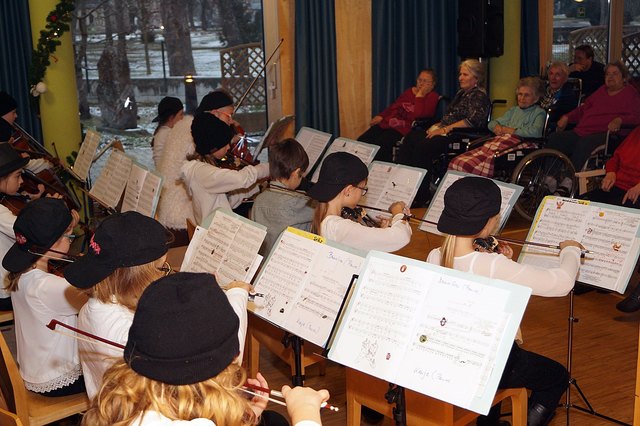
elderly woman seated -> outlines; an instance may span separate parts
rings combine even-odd
[[[558,61],[551,63],[547,71],[547,84],[544,93],[540,99],[539,104],[543,109],[549,111],[549,118],[547,126],[547,133],[555,130],[557,122],[561,117],[574,109],[578,106],[578,96],[571,82],[568,82],[569,74],[569,67],[563,62]]]
[[[398,153],[398,159],[399,163],[426,169],[428,173],[419,189],[414,202],[414,206],[420,206],[430,201],[431,195],[429,191],[430,182],[432,178],[434,161],[441,155],[448,152],[448,146],[452,138],[448,137],[449,133],[456,128],[485,128],[490,108],[490,100],[483,86],[485,77],[484,65],[475,59],[467,59],[460,64],[458,77],[460,89],[448,107],[441,121],[430,127],[425,134],[424,130],[414,129],[405,137]]]
[[[381,146],[374,160],[391,162],[393,158],[393,148],[397,142],[411,131],[412,123],[417,118],[434,117],[439,99],[438,93],[434,90],[437,80],[435,71],[431,69],[424,69],[418,75],[415,86],[406,90],[389,106],[383,111],[372,118],[369,129],[357,139],[361,141]]]
[[[542,90],[542,82],[537,76],[520,79],[516,89],[517,105],[509,109],[502,117],[490,121],[488,127],[495,135],[481,146],[455,157],[449,164],[449,169],[461,171],[487,177],[493,177],[494,171],[494,154],[516,147],[519,149],[536,146],[532,143],[527,146],[523,145],[522,138],[541,138],[546,116],[545,111],[536,104],[540,97]]]
[[[584,103],[569,113],[561,117],[557,125],[558,131],[550,135],[549,140],[546,147],[556,149],[566,154],[571,160],[576,170],[581,170],[593,150],[600,145],[604,144],[607,132],[618,132],[623,125],[634,126],[640,124],[640,96],[634,87],[627,85],[629,73],[622,63],[618,61],[608,64],[605,70],[605,84],[588,97]],[[569,122],[577,123],[574,129],[567,131],[563,131]]]

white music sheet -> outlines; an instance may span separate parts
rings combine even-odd
[[[149,217],[153,217],[159,200],[162,183],[162,177],[138,163],[134,162],[129,175],[121,210],[122,212],[129,211],[136,211]]]
[[[361,200],[360,204],[387,211],[392,203],[399,201],[404,202],[407,206],[411,206],[414,198],[426,174],[426,170],[418,168],[377,161],[373,161],[369,167],[369,174],[367,183],[368,191],[366,195]],[[373,216],[377,215],[392,216],[388,213],[382,212],[369,212]]]
[[[191,240],[180,269],[181,271],[214,273],[218,279],[218,283],[222,286],[226,285],[235,280],[241,280],[249,282],[255,272],[259,249],[266,235],[266,226],[253,222],[234,213],[223,209],[216,209],[206,232],[199,230]]]
[[[476,175],[450,170],[445,175],[437,189],[431,202],[423,218],[422,219],[433,223],[421,223],[419,227],[420,230],[440,235],[442,235],[437,229],[437,223],[444,208],[444,194],[451,184],[461,178],[467,176],[479,177]],[[520,186],[492,179],[498,186],[501,192],[502,198],[500,213],[499,229],[502,229],[508,218],[515,203],[523,190]]]
[[[330,359],[376,377],[465,408],[485,414],[489,409],[531,292],[529,288],[436,266],[398,256],[372,251],[368,256],[329,352]]]
[[[93,130],[89,129],[86,133],[77,155],[75,163],[71,169],[81,181],[85,181],[87,179],[91,165],[92,165],[93,157],[100,141],[101,135]]]
[[[312,170],[322,155],[333,135],[321,131],[306,127],[302,127],[297,134],[295,139],[302,145],[309,158],[309,166],[305,173],[305,176]]]
[[[334,140],[324,154],[321,161],[315,169],[311,182],[317,182],[320,169],[325,158],[330,154],[336,152],[348,152],[358,157],[365,165],[369,166],[380,147],[378,146],[341,137]]]
[[[552,196],[547,196],[541,203],[526,240],[547,244],[555,245],[564,240],[575,240],[594,253],[586,254],[578,273],[577,281],[599,287],[624,293],[636,263],[640,248],[640,211],[606,204]],[[520,255],[520,262],[532,264],[549,268],[559,266],[557,250],[525,245]]]
[[[125,189],[133,163],[132,159],[119,150],[113,150],[90,192],[94,197],[103,202],[109,207],[116,208]]]
[[[288,227],[281,235],[268,258],[255,283],[255,291],[265,294],[262,301],[256,300],[255,314],[302,338],[319,346],[323,346],[327,341],[340,306],[354,274],[358,274],[364,258],[361,254],[331,242],[326,244],[321,237]]]

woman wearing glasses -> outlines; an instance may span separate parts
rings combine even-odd
[[[9,273],[9,285],[14,311],[18,364],[26,389],[47,396],[62,396],[84,392],[84,385],[76,341],[52,332],[43,326],[54,319],[71,326],[76,326],[78,311],[86,301],[86,296],[69,285],[65,279],[48,272],[49,259],[64,259],[70,247],[72,230],[78,222],[78,213],[69,210],[62,199],[42,198],[28,203],[18,214],[13,227],[15,242],[4,257],[2,264]]]
[[[153,219],[136,212],[126,212],[108,217],[98,227],[89,244],[88,253],[77,260],[65,269],[65,278],[74,286],[85,291],[89,296],[88,302],[80,311],[78,318],[78,328],[118,343],[126,345],[129,330],[140,297],[145,289],[154,281],[172,271],[166,260],[168,245],[168,232],[160,223]],[[91,399],[96,395],[102,383],[102,376],[115,360],[122,357],[122,350],[80,340],[79,344],[80,358],[88,395]],[[232,290],[228,296],[238,299],[233,305],[242,305],[245,310],[248,296],[245,290]]]
[[[354,210],[367,190],[368,168],[359,158],[352,154],[344,152],[336,152],[326,157],[322,164],[318,181],[308,192],[309,196],[318,201],[314,214],[312,225],[312,232],[334,241],[362,250],[376,250],[390,252],[398,250],[409,243],[412,233],[411,228],[404,215],[410,213],[404,202],[394,202],[389,208],[389,212],[393,215],[391,219],[379,218],[378,227],[369,227],[354,219],[359,219]]]

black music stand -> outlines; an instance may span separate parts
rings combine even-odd
[[[385,394],[385,398],[389,404],[395,404],[393,411],[393,418],[396,426],[407,426],[406,412],[406,408],[405,391],[404,387],[390,383],[389,384],[389,389]]]
[[[294,373],[292,376],[292,384],[294,387],[299,386],[303,386],[304,384],[305,377],[302,373],[302,346],[304,342],[300,337],[289,333],[290,332],[285,332],[283,337],[282,342],[285,348],[291,347],[293,351],[294,357]]]
[[[566,367],[569,375],[569,379],[566,392],[565,404],[559,404],[566,409],[566,421],[567,426],[570,426],[570,409],[572,408],[620,425],[628,426],[632,426],[632,425],[602,414],[597,412],[590,403],[586,396],[577,383],[577,379],[572,376],[572,358],[573,336],[573,325],[580,320],[574,317],[574,290],[572,289],[570,293],[570,299],[568,323],[568,340],[567,363]],[[571,403],[571,393],[572,385],[576,388],[583,402],[586,404],[587,408]]]

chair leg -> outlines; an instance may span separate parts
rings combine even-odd
[[[526,426],[527,424],[528,395],[526,389],[527,388],[520,388],[518,393],[511,396],[512,414],[512,426]]]

